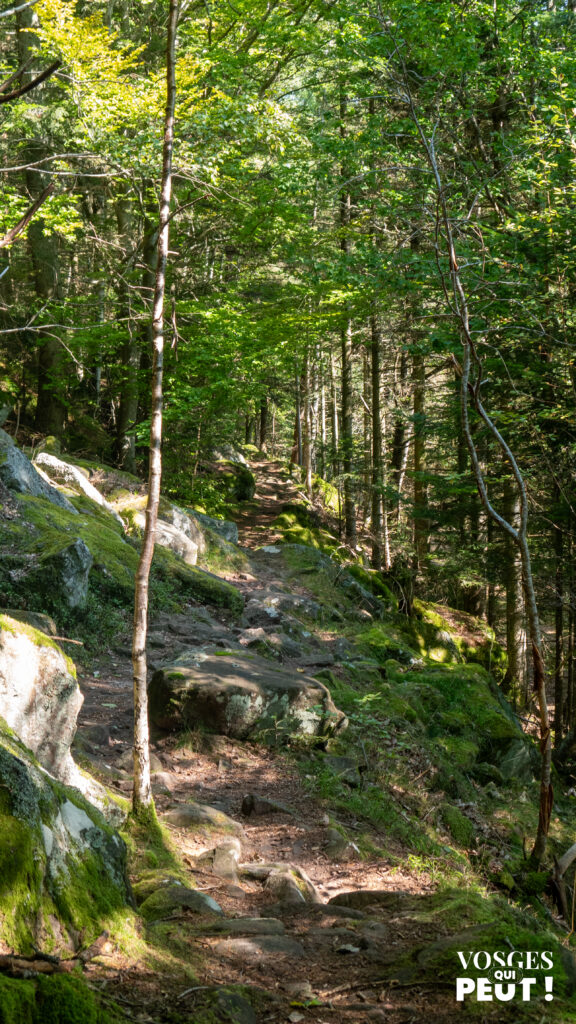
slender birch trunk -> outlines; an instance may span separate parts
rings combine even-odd
[[[169,236],[169,214],[172,185],[172,165],[176,92],[175,61],[179,0],[169,0],[169,14],[167,34],[167,94],[165,115],[161,191],[159,215],[158,254],[154,292],[152,324],[153,359],[151,393],[150,459],[146,519],[136,579],[133,641],[132,650],[134,701],[134,759],[133,814],[136,819],[146,819],[154,811],[150,774],[146,649],[149,578],[152,560],[160,494],[162,463],[161,453],[163,397],[164,299]]]

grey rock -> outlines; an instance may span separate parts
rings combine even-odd
[[[236,992],[232,992],[224,990],[220,990],[215,993],[210,1002],[210,1008],[216,1015],[216,1019],[226,1022],[226,1024],[257,1024],[257,1018],[253,1009],[248,1000]]]
[[[234,918],[215,922],[206,928],[206,932],[219,933],[225,932],[230,935],[255,935],[259,936],[270,935],[283,935],[285,932],[284,924],[279,920],[274,918]]]
[[[172,915],[179,910],[186,910],[199,915],[214,914],[224,914],[218,903],[206,893],[191,889],[183,885],[169,885],[158,889],[143,901],[140,907],[140,915],[148,921],[158,920]]]
[[[207,826],[224,831],[229,831],[239,834],[243,833],[243,827],[223,812],[208,805],[193,803],[188,803],[171,809],[161,814],[161,820],[173,826],[187,828],[199,825]]]
[[[317,620],[321,617],[322,611],[321,606],[315,601],[305,596],[291,593],[278,593],[271,591],[262,599],[262,603],[268,608],[273,608],[282,612],[303,614],[312,619]]]
[[[230,544],[237,545],[239,537],[237,525],[231,521],[216,519],[195,510],[190,515],[203,527],[212,531]]]
[[[362,782],[362,777],[358,767],[357,761],[349,757],[332,755],[325,755],[323,761],[338,778],[345,782],[352,788],[357,788],[361,786]]]
[[[212,731],[242,739],[253,737],[275,744],[288,741],[293,736],[330,736],[348,725],[345,716],[334,706],[327,687],[311,677],[289,672],[258,656],[247,656],[242,652],[217,656],[208,652],[188,652],[154,673],[149,686],[149,710],[151,722],[163,729],[184,729],[190,726],[203,725]]]
[[[241,845],[238,839],[232,838],[195,858],[195,862],[198,866],[209,870],[215,875],[236,883],[238,879],[237,871],[241,852]]]
[[[117,762],[118,766],[131,773],[133,769],[133,750],[130,748],[123,752]],[[158,756],[152,751],[150,753],[150,769],[152,773],[161,773],[164,769],[164,765]],[[103,726],[92,727],[93,728],[102,729],[108,728]]]
[[[288,814],[293,816],[294,812],[284,804],[250,793],[243,798],[241,812],[245,816],[251,815],[260,816],[272,814]]]
[[[256,627],[277,626],[281,620],[281,615],[279,609],[273,605],[267,604],[260,600],[252,598],[246,604],[239,624],[244,627]]]
[[[1,613],[20,622],[26,623],[48,636],[56,637],[58,634],[58,629],[54,620],[48,615],[43,613],[18,609],[6,608]]]
[[[124,528],[123,521],[117,512],[77,466],[66,462],[43,450],[35,457],[35,463],[49,479],[62,483],[77,492],[83,494],[95,503],[104,509]]]
[[[36,569],[28,577],[28,583],[37,576],[40,587],[50,587],[52,592],[64,605],[71,609],[81,608],[85,607],[88,594],[89,575],[93,562],[93,557],[84,541],[79,538],[71,544],[54,553],[42,558]]]
[[[348,862],[358,859],[360,855],[358,846],[349,840],[335,829],[327,829],[327,844],[325,848],[325,854],[331,860],[337,862]]]
[[[284,868],[276,869],[271,872],[265,882],[265,891],[282,903],[316,903],[321,902],[321,896],[312,882],[301,868],[297,872],[288,865]]]
[[[243,453],[232,445],[228,443],[222,443],[218,448],[213,450],[212,454],[212,458],[217,460],[233,462],[241,465],[247,467],[248,463]]]
[[[413,900],[410,895],[402,891],[384,890],[358,890],[339,894],[329,900],[329,906],[341,906],[359,910],[372,906],[377,906],[393,912],[405,910],[412,906]]]
[[[298,666],[306,668],[321,667],[326,667],[334,665],[335,661],[334,657],[331,653],[323,651],[312,651],[311,653],[299,656],[296,659]]]
[[[4,430],[0,429],[0,478],[9,490],[20,493],[43,498],[73,514],[79,514],[71,502],[54,487],[43,479],[23,452],[15,445],[13,440]]]
[[[181,558],[188,565],[195,566],[198,558],[198,545],[178,527],[159,518],[156,525],[155,538],[155,544],[168,549]],[[139,529],[144,530],[146,519],[144,512],[136,512],[133,517],[134,523]]]
[[[76,728],[77,717],[83,701],[76,679],[74,666],[55,643],[40,633],[29,631],[20,623],[3,615],[0,619],[0,715],[49,772],[63,782],[76,785],[79,773],[72,759],[70,749]]]
[[[275,958],[280,955],[296,958],[303,958],[306,954],[304,948],[298,941],[287,936],[273,935],[262,935],[250,937],[227,939],[217,943],[215,947],[216,953],[222,956],[239,956],[243,959],[259,959],[263,957],[270,957]]]
[[[110,747],[110,731],[107,725],[99,724],[94,724],[85,726],[77,731],[74,742],[81,745],[85,742],[99,747],[101,746]]]

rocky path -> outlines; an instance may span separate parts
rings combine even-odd
[[[182,857],[190,869],[190,888],[200,890],[202,896],[164,880],[161,900],[157,895],[141,905],[148,922],[148,941],[172,944],[194,965],[198,981],[188,986],[175,974],[153,975],[145,968],[111,960],[106,979],[139,1020],[164,1021],[175,1008],[202,1024],[207,995],[217,986],[247,984],[256,998],[222,995],[221,1020],[243,1024],[271,1022],[342,1024],[430,1022],[445,1024],[462,1019],[451,988],[422,985],[421,958],[443,937],[429,912],[432,889],[428,879],[397,868],[384,858],[362,859],[353,837],[367,828],[351,814],[337,815],[312,791],[313,781],[302,776],[290,756],[245,743],[198,733],[179,743],[173,736],[158,736],[153,743],[154,792],[159,813],[164,815]],[[86,698],[80,721],[80,750],[110,784],[130,794],[131,672],[128,647],[121,643],[79,680]],[[293,592],[293,584],[284,577],[280,557],[273,551],[253,551],[255,546],[274,546],[273,522],[284,503],[296,497],[296,487],[281,478],[279,465],[259,465],[257,499],[238,521],[242,543],[250,552],[250,569],[229,576],[250,600],[272,589]],[[243,641],[240,632],[193,608],[188,615],[160,616],[150,627],[150,660],[153,665],[217,635],[224,646]],[[374,848],[385,844],[385,835],[371,831]],[[333,658],[335,638],[326,639],[326,654]]]

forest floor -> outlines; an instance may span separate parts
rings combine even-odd
[[[320,903],[279,903],[276,894],[246,871],[228,880],[193,866],[193,858],[231,836],[210,828],[170,828],[173,845],[180,862],[191,866],[189,883],[216,898],[226,917],[217,930],[184,910],[146,928],[146,941],[162,960],[172,948],[175,954],[160,972],[142,955],[136,960],[113,949],[89,967],[88,979],[122,1004],[129,1016],[137,1021],[214,1020],[205,1015],[205,996],[214,986],[249,985],[256,1018],[242,1001],[219,1019],[248,1024],[252,1021],[294,1024],[366,1024],[370,1022],[451,1024],[468,1018],[466,1005],[455,1001],[454,987],[443,982],[424,984],[417,964],[429,946],[442,941],[443,933],[433,915],[421,913],[437,884],[424,870],[412,870],[402,848],[393,850],[385,835],[372,828],[374,845],[395,854],[361,859],[352,846],[345,861],[333,860],[327,850],[327,826],[341,823],[352,836],[360,826],[354,815],[337,814],[309,788],[313,783],[302,774],[293,755],[221,737],[195,736],[182,745],[172,736],[157,737],[152,744],[155,796],[158,813],[193,800],[225,812],[238,823],[235,830],[242,847],[241,861],[249,867],[272,862],[300,868],[316,887]],[[79,678],[84,700],[79,723],[89,760],[101,777],[128,796],[131,790],[132,691],[129,647],[120,643],[114,650],[102,653]],[[272,586],[293,590],[293,580],[286,580],[279,554],[254,549],[275,544],[274,522],[284,503],[297,497],[297,486],[283,478],[279,463],[254,464],[258,484],[255,498],[238,519],[240,542],[250,559],[248,570],[225,574],[249,598]],[[168,660],[180,642],[194,644],[195,619],[162,615],[149,627],[154,643],[151,662]],[[247,793],[272,800],[286,809],[247,817],[240,810]],[[511,1020],[509,1008],[488,1003],[475,1021]],[[345,893],[357,893],[351,900],[355,909],[328,901]],[[386,980],[387,967],[404,962],[393,984]]]

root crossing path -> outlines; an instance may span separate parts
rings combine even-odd
[[[435,887],[426,872],[409,870],[405,853],[355,814],[332,808],[317,790],[316,776],[294,754],[199,732],[181,736],[155,735],[152,745],[153,786],[158,813],[163,816],[186,874],[152,853],[133,870],[133,884],[142,908],[147,953],[114,949],[89,968],[97,984],[122,1003],[131,1019],[142,1021],[239,1024],[364,1024],[368,1022],[449,1024],[466,1019],[461,1004],[455,1003],[455,985],[435,979],[428,966],[446,940],[446,931],[434,915]],[[130,796],[132,707],[130,651],[127,636],[80,677],[84,697],[77,746],[96,774],[117,791]],[[298,497],[296,485],[282,478],[280,465],[262,462],[253,467],[259,479],[255,500],[239,518],[240,542],[250,561],[243,569],[225,574],[250,599],[273,587],[294,593],[294,582],[277,552],[254,549],[275,545],[274,521],[285,503]],[[223,645],[237,643],[241,629],[212,609],[205,615],[202,645],[198,639],[199,608],[190,608],[188,614],[159,616],[150,624],[150,669],[184,650],[206,645],[206,628],[211,625]],[[341,762],[351,790],[362,786],[353,765]],[[334,650],[339,638],[325,635],[327,659]],[[498,1011],[488,1008],[482,1020],[499,1021]],[[380,856],[366,851],[387,850]]]

